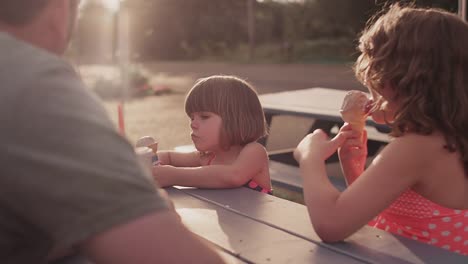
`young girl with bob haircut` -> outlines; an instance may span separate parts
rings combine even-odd
[[[299,162],[304,181],[305,198],[311,220],[318,235],[325,241],[339,241],[349,236],[366,224],[425,243],[466,255],[468,251],[468,47],[468,24],[455,15],[442,10],[407,7],[392,5],[386,13],[381,16],[362,33],[359,47],[361,54],[355,65],[356,76],[370,91],[375,104],[372,117],[376,122],[391,124],[393,140],[378,154],[369,167],[365,170],[367,135],[365,131],[361,136],[346,123],[335,138],[329,140],[323,131],[318,130],[305,137],[295,151],[295,157]],[[343,171],[349,187],[341,193],[331,184],[326,176],[324,160],[337,150]]]
[[[171,151],[159,151],[157,154],[161,165],[153,167],[153,176],[161,187],[176,185],[206,188],[233,188],[243,186],[266,193],[271,193],[272,189],[269,175],[268,156],[264,147],[255,141],[267,134],[267,127],[262,107],[257,94],[253,87],[245,81],[233,76],[225,76],[217,75],[198,80],[187,95],[185,103],[185,112],[190,117],[191,137],[197,151],[189,153],[183,153]]]

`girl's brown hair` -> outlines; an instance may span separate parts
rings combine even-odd
[[[468,24],[454,14],[442,10],[405,7],[396,4],[391,6],[387,12],[375,20],[361,35],[359,49],[361,54],[355,65],[355,72],[358,79],[372,91],[380,93],[384,86],[393,89],[395,96],[392,100],[397,101],[399,106],[392,124],[392,135],[397,137],[409,132],[426,135],[430,134],[435,130],[442,132],[446,141],[446,149],[451,152],[459,151],[466,173],[468,170]]]
[[[185,111],[188,116],[195,112],[212,112],[218,115],[222,118],[221,145],[224,149],[228,149],[232,145],[245,145],[267,135],[267,127],[263,110],[256,92],[252,86],[242,79],[232,76],[217,75],[199,79],[187,94],[185,102]]]

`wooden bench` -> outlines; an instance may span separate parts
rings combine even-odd
[[[274,185],[296,192],[302,192],[302,177],[300,174],[299,166],[293,157],[294,148],[289,149],[284,149],[277,151],[269,151],[269,158],[270,156],[269,167],[271,180]],[[335,154],[326,161],[326,170],[330,180],[335,187],[341,191],[343,191],[347,186],[342,173],[341,166],[338,159],[337,154]],[[375,156],[369,156],[366,163],[366,167],[370,165]],[[381,143],[379,150],[385,145]]]
[[[289,190],[302,193],[302,187],[303,181],[300,172],[299,167],[272,160],[270,160],[269,163],[270,177],[273,185],[288,189]],[[344,178],[339,175],[335,175],[335,171],[340,170],[338,162],[333,164],[327,164],[327,171],[330,180],[335,187],[341,191],[346,188],[346,184]]]

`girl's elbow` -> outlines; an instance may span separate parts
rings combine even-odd
[[[226,184],[230,187],[235,188],[243,186],[248,180],[245,180],[243,176],[240,171],[234,170],[233,170],[226,173]]]
[[[241,180],[243,179],[236,179],[235,175],[234,177],[232,177],[226,181],[226,183],[229,187],[234,188],[240,187],[246,183]]]
[[[314,228],[316,233],[320,238],[323,242],[330,243],[332,243],[342,241],[347,238],[350,234],[344,230],[343,229],[343,228],[332,223],[321,223],[319,224],[314,224]]]

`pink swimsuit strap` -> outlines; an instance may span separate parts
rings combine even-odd
[[[468,210],[459,210],[444,207],[429,200],[412,190],[407,190],[384,211],[368,223],[369,225],[425,243],[444,248],[460,254],[468,255]]]
[[[245,184],[243,186],[251,189],[257,191],[268,194],[272,195],[273,194],[273,190],[272,189],[268,189],[264,188],[257,183],[257,182],[253,180],[250,180]]]

